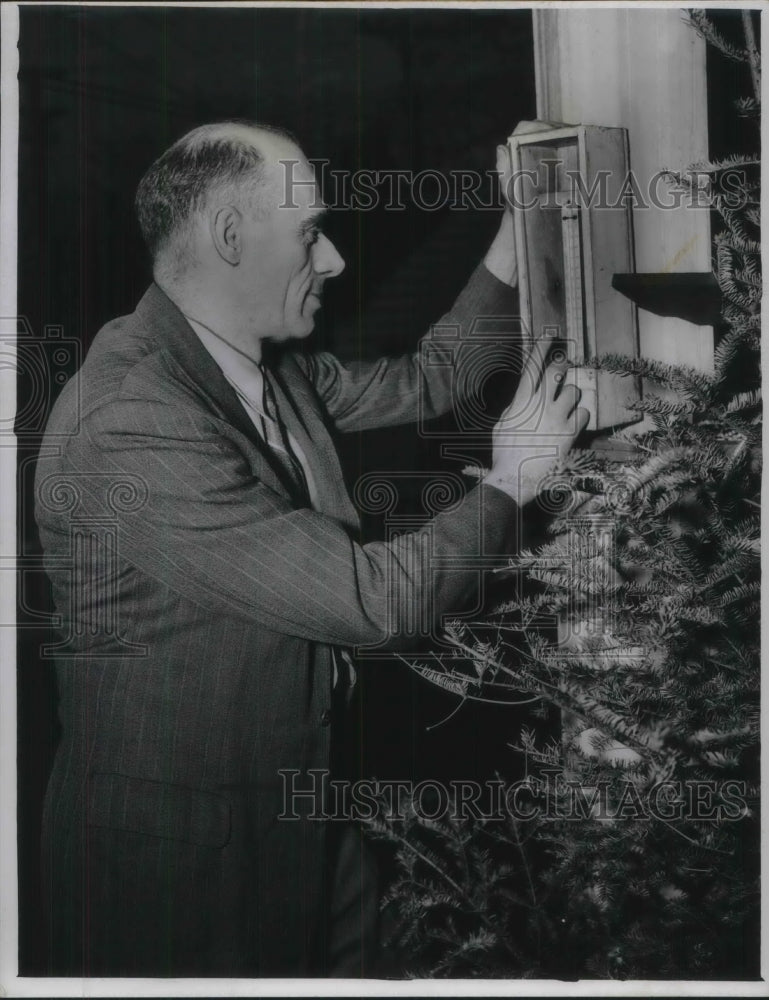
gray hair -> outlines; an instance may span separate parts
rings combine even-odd
[[[168,249],[176,249],[177,267],[186,253],[185,245],[194,213],[204,208],[211,192],[230,186],[242,187],[254,200],[253,207],[258,210],[259,188],[265,184],[265,156],[256,143],[243,134],[247,128],[257,133],[276,136],[295,144],[295,138],[285,130],[248,121],[232,120],[200,126],[180,138],[152,164],[142,178],[137,189],[135,203],[140,228],[154,265]]]

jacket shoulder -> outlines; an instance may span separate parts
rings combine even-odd
[[[94,339],[81,367],[63,389],[52,410],[46,430],[47,434],[65,435],[77,433],[78,428],[96,411],[120,398],[141,401],[167,401],[179,393],[185,395],[172,359],[162,344],[145,325],[137,312],[111,320],[101,328]]]

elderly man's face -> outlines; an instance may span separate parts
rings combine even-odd
[[[322,233],[322,223],[325,212],[311,167],[298,151],[292,150],[280,158],[295,160],[292,168],[278,162],[275,172],[275,184],[272,190],[275,206],[263,218],[250,218],[245,221],[243,248],[243,280],[248,283],[247,297],[255,331],[260,337],[277,341],[305,337],[313,331],[315,313],[320,309],[325,280],[342,273],[344,261],[330,240]],[[293,178],[293,184],[287,184],[287,178]]]

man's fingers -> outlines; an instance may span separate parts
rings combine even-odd
[[[533,120],[521,120],[516,126],[513,131],[512,135],[521,135],[541,131],[569,127],[567,123],[541,120],[537,119]]]
[[[575,411],[575,420],[577,429],[580,433],[586,428],[590,420],[590,411],[584,407],[578,407]]]
[[[541,338],[532,342],[524,362],[521,375],[521,385],[529,383],[532,395],[538,390],[545,370],[545,364],[552,342],[549,338]]]
[[[563,386],[558,397],[559,402],[566,408],[567,414],[571,414],[581,400],[581,389],[572,383],[570,383]]]
[[[503,201],[509,209],[511,206],[511,195],[512,165],[509,147],[506,145],[498,145],[496,149],[496,169],[501,196]]]
[[[559,397],[567,382],[569,370],[568,363],[564,360],[553,361],[548,365],[544,375],[546,398],[549,400],[553,400]]]

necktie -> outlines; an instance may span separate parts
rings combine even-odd
[[[309,497],[309,491],[303,468],[292,446],[288,430],[281,418],[271,378],[266,368],[260,363],[263,385],[262,410],[270,420],[263,422],[264,438],[290,474],[293,481],[302,492],[304,496]],[[357,674],[349,651],[341,647],[333,647],[332,653],[333,675],[333,688],[343,703],[349,702],[356,683]],[[275,440],[276,431],[279,439]]]
[[[259,369],[262,374],[262,409],[270,421],[263,421],[265,439],[291,476],[292,480],[305,496],[310,496],[303,467],[292,446],[288,429],[281,418],[270,375],[264,365],[259,364]],[[333,688],[342,705],[350,701],[357,678],[357,674],[349,651],[339,646],[335,646],[332,651],[333,677]],[[278,441],[274,436],[277,431]]]
[[[289,433],[280,415],[276,397],[268,371],[261,363],[259,367],[262,375],[263,389],[262,407],[264,412],[269,419],[269,423],[264,421],[264,431],[265,439],[271,447],[285,469],[289,474],[292,481],[301,491],[305,497],[309,496],[308,486],[302,466],[292,446]]]

